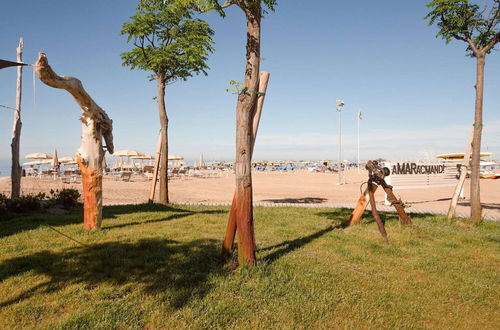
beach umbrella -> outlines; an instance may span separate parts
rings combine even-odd
[[[181,156],[179,155],[168,155],[168,160],[182,160],[185,159]]]
[[[25,166],[30,166],[39,165],[41,164],[40,161],[29,161],[31,162],[26,162],[22,164]]]
[[[26,66],[30,64],[16,62],[5,60],[0,59],[0,69],[7,68],[5,67],[18,66]]]
[[[144,153],[134,150],[125,150],[127,149],[123,150],[116,151],[111,155],[120,157],[120,166],[123,166],[123,161],[122,157],[123,157],[141,156],[145,154]]]
[[[136,156],[132,156],[129,158],[134,159],[151,160],[155,158],[154,157],[150,155],[145,154],[143,155]]]
[[[67,163],[74,162],[76,163],[75,159],[73,158],[75,157],[67,156],[65,157],[63,157],[59,159],[59,163],[60,162],[64,164]]]
[[[25,156],[26,159],[51,159],[52,157],[51,155],[44,153],[32,153]]]
[[[52,163],[51,163],[53,167],[56,167],[57,166],[59,162],[56,148],[55,150],[52,158]]]
[[[143,162],[143,160],[153,160],[154,158],[153,156],[146,154],[139,156],[132,156],[129,158],[134,159],[139,159],[140,161],[140,167],[142,168],[144,167]]]
[[[140,156],[144,155],[144,153],[134,150],[120,150],[115,152],[111,155],[115,156],[124,157]]]

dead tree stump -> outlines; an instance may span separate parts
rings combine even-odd
[[[80,119],[82,123],[82,129],[81,144],[76,156],[82,175],[82,181],[84,200],[84,229],[87,230],[97,229],[101,227],[102,219],[102,174],[103,176],[102,164],[105,152],[102,142],[103,137],[106,143],[106,148],[109,153],[114,152],[112,129],[112,121],[101,107],[99,107],[85,90],[80,80],[69,76],[60,76],[55,73],[49,65],[45,53],[39,53],[39,57],[35,65],[35,72],[42,82],[51,87],[66,90],[72,95],[82,110],[82,115]]]

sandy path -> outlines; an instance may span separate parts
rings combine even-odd
[[[358,173],[355,169],[347,172],[347,185],[337,186],[338,178],[336,174],[301,171],[290,173],[266,172],[253,172],[254,202],[345,204],[354,204],[359,196],[360,192],[360,185],[367,177],[366,172]],[[234,175],[227,173],[222,173],[219,177],[203,178],[185,177],[173,178],[170,182],[170,193],[171,201],[175,203],[196,202],[231,202],[234,186]],[[105,205],[116,204],[125,204],[146,202],[148,198],[150,183],[139,177],[133,178],[133,182],[122,182],[106,177],[104,181],[104,201]],[[408,190],[396,191],[396,195],[401,197],[404,202],[417,209],[446,211],[454,187]],[[500,180],[481,180],[481,196],[484,207],[484,213],[500,216]],[[51,189],[60,189],[64,187],[72,187],[81,190],[80,184],[63,184],[59,180],[28,178],[23,178],[22,185],[23,193],[47,192]],[[0,178],[0,194],[10,191],[10,183],[8,178]],[[460,202],[456,212],[466,213],[470,211],[467,202]],[[376,196],[379,202],[383,202],[383,194],[379,191]],[[466,181],[466,196],[468,196],[468,181]]]

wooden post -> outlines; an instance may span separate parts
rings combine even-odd
[[[253,116],[252,131],[252,142],[251,157],[252,157],[259,125],[263,107],[266,92],[270,76],[269,72],[260,72],[259,88],[258,92],[260,93],[257,100]],[[236,234],[237,226],[236,220],[237,220],[236,214],[237,210],[237,195],[235,190],[232,202],[226,230],[226,233],[222,249],[222,255],[223,259],[227,259],[230,257],[232,248],[234,243],[234,239]]]
[[[461,167],[459,180],[455,189],[449,206],[449,210],[447,216],[448,220],[451,220],[455,214],[455,212],[459,197],[465,181],[467,173],[467,167],[470,163],[470,158],[472,142],[473,138],[474,130],[472,129],[467,142],[466,149],[464,156],[464,160]]]
[[[349,220],[349,226],[354,224],[358,222],[361,218],[367,206],[369,201],[367,198],[369,195],[369,190],[367,186],[362,194],[359,199],[353,211]],[[378,186],[376,185],[372,185],[373,193],[377,190]]]
[[[11,198],[15,198],[20,196],[21,176],[21,167],[19,162],[20,154],[20,138],[22,125],[21,118],[22,81],[22,74],[23,66],[21,65],[17,67],[16,100],[16,104],[14,113],[11,148],[12,161],[11,168]],[[17,48],[17,62],[22,64],[23,37],[21,37]]]
[[[156,155],[155,164],[154,168],[152,181],[151,185],[149,198],[148,202],[153,204],[154,200],[155,192],[157,183],[158,171],[159,166],[160,162],[160,158],[162,157],[161,153],[162,141],[162,136],[161,132],[160,132],[157,143],[156,150]]]
[[[39,53],[39,57],[35,66],[35,72],[42,82],[51,87],[56,88],[63,89],[69,92],[82,109],[82,115],[80,119],[82,123],[82,130],[81,143],[80,147],[77,151],[77,163],[79,164],[82,174],[82,180],[84,199],[84,230],[99,229],[102,222],[102,174],[103,176],[102,164],[104,153],[102,142],[102,138],[104,138],[108,152],[112,154],[114,150],[112,130],[112,121],[101,107],[99,107],[85,90],[80,80],[73,77],[57,75],[49,65],[45,53]]]
[[[379,230],[382,236],[387,243],[388,241],[387,234],[385,228],[385,227],[380,217],[376,208],[376,204],[374,194],[375,188],[374,190],[374,185],[370,182],[369,182],[367,187],[368,191],[372,214],[377,224]]]
[[[400,222],[404,224],[412,224],[412,221],[404,210],[402,203],[398,200],[394,194],[391,186],[387,186],[389,187],[383,187],[384,190],[387,195],[387,198],[391,205],[393,205],[398,213],[399,214]]]

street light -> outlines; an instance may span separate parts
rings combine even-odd
[[[342,163],[342,115],[341,117],[343,107],[345,104],[343,100],[337,99],[335,102],[337,106],[336,111],[339,112],[339,151],[338,166],[339,180],[338,185],[342,185]]]

